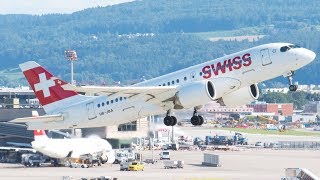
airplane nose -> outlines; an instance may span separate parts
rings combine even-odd
[[[303,53],[303,59],[309,62],[311,62],[315,59],[316,55],[313,51],[306,49],[305,50]]]
[[[316,55],[313,51],[303,48],[298,48],[300,49],[296,49],[295,54],[297,59],[300,63],[305,65],[310,63],[311,62],[315,59]]]

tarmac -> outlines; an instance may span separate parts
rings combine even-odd
[[[184,160],[184,169],[164,169],[164,165],[161,159],[156,164],[146,164],[144,171],[132,172],[134,171],[119,171],[119,164],[106,164],[102,166],[89,168],[50,167],[35,167],[27,168],[19,164],[0,164],[0,175],[1,179],[11,180],[20,179],[30,180],[57,179],[63,179],[63,176],[70,176],[70,179],[95,178],[103,176],[107,176],[123,180],[147,179],[158,180],[234,180],[254,180],[258,179],[263,180],[267,180],[280,179],[285,176],[285,168],[307,168],[316,175],[320,177],[320,170],[318,167],[320,156],[320,150],[282,150],[260,149],[248,149],[237,151],[202,151],[198,150],[192,151],[172,151],[171,156],[171,160]],[[209,167],[201,165],[204,153],[212,153],[220,156],[220,167]],[[143,159],[152,157],[152,151],[142,151]],[[160,151],[154,151],[154,157],[158,160]]]
[[[0,179],[13,180],[19,179],[32,180],[41,180],[45,179],[54,180],[58,179],[61,180],[66,175],[67,179],[96,178],[103,176],[107,176],[121,180],[142,180],[199,180],[267,180],[280,179],[285,176],[285,168],[307,168],[320,178],[320,168],[318,168],[320,157],[320,150],[300,150],[296,149],[288,150],[287,149],[277,150],[261,148],[241,149],[238,151],[203,151],[199,150],[187,151],[172,151],[171,156],[171,160],[180,160],[184,161],[184,169],[165,169],[163,161],[161,160],[154,164],[146,164],[144,171],[135,172],[121,171],[118,164],[105,164],[99,167],[85,168],[53,167],[25,167],[20,164],[8,164],[0,163]],[[265,142],[290,141],[320,141],[320,137],[316,137],[273,135],[245,134],[251,145],[258,141]],[[199,137],[203,138],[207,135],[222,135],[233,134],[234,132],[219,130],[215,130],[209,127],[181,127],[174,129],[175,133],[187,136]],[[219,155],[221,167],[212,167],[202,166],[203,156],[204,152]],[[143,160],[152,158],[152,151],[149,150],[145,151],[141,151]],[[159,159],[160,150],[153,152],[155,159]]]

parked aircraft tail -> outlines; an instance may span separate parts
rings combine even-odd
[[[34,130],[34,137],[35,141],[39,140],[48,139],[48,135],[47,137],[45,130]]]

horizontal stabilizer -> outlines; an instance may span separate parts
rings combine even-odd
[[[30,123],[28,122],[35,123],[43,123],[48,122],[61,121],[63,120],[63,116],[60,114],[56,115],[49,115],[34,117],[18,118],[15,119],[10,121],[10,122],[15,123]]]

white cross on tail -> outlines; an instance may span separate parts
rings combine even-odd
[[[34,85],[35,91],[37,92],[41,90],[42,90],[44,97],[48,97],[50,96],[50,92],[49,88],[55,86],[55,83],[53,79],[51,78],[47,80],[45,73],[41,73],[40,75],[39,73],[39,78],[40,82]]]

